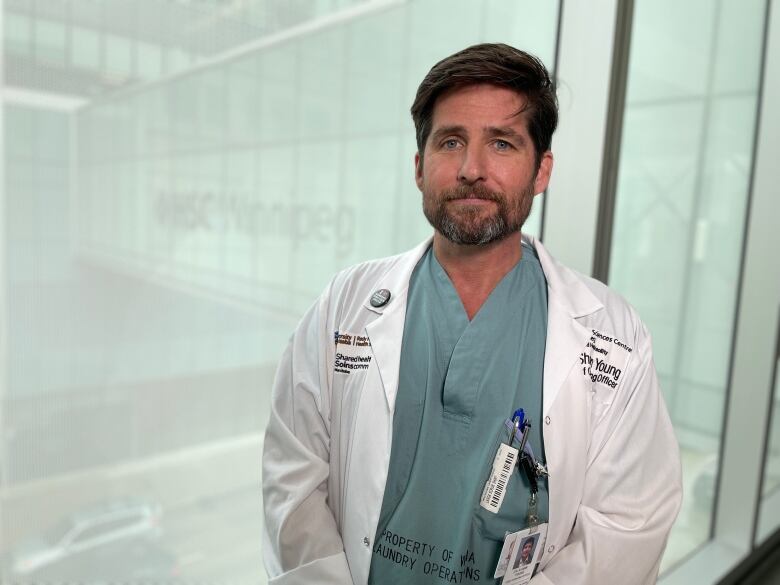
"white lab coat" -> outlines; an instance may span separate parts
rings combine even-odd
[[[405,254],[357,265],[338,274],[301,322],[282,357],[274,385],[263,456],[263,490],[265,514],[265,561],[272,585],[362,585],[367,583],[373,545],[387,474],[409,278],[429,240]],[[523,237],[536,249],[548,284],[548,321],[543,384],[543,441],[549,472],[549,527],[539,573],[532,581],[532,585],[641,585],[655,583],[662,551],[681,502],[681,476],[678,448],[656,377],[649,334],[632,308],[619,296],[600,283],[560,265],[535,238]],[[357,350],[364,359],[371,357],[368,368],[346,374],[333,371],[337,353],[349,347],[334,344],[334,332],[368,336],[371,345]],[[387,288],[393,295],[385,306],[374,308],[369,302],[374,291]],[[620,369],[615,387],[602,383],[604,370],[613,384]],[[603,374],[595,383],[590,375]]]

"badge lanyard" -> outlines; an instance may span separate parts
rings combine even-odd
[[[506,534],[504,542],[494,574],[494,579],[503,578],[502,583],[509,585],[528,585],[536,571],[547,534],[547,523],[540,523],[538,512],[538,480],[542,477],[550,477],[546,467],[535,458],[528,439],[531,426],[530,420],[526,420],[523,409],[517,409],[510,420],[504,421],[509,434],[508,444],[502,444],[494,462],[494,477],[496,474],[497,464],[501,461],[499,456],[505,452],[513,453],[515,457],[507,457],[504,461],[505,466],[501,469],[505,475],[498,478],[505,479],[506,472],[512,470],[516,463],[528,479],[530,490],[526,520],[526,529]],[[526,547],[530,541],[532,549],[531,558],[519,557],[522,547]],[[519,450],[512,446],[516,439],[519,443]],[[508,470],[506,466],[511,459],[511,466]],[[519,542],[520,546],[513,549],[514,545]],[[487,506],[483,503],[483,507],[495,511]],[[489,484],[494,483],[491,477]]]
[[[485,484],[480,500],[480,506],[493,513],[497,513],[501,507],[512,470],[517,464],[527,478],[531,489],[528,505],[528,512],[526,518],[527,525],[533,529],[539,525],[538,508],[538,478],[550,476],[545,467],[536,460],[528,440],[528,436],[531,428],[531,422],[525,418],[523,409],[517,409],[511,419],[504,422],[509,434],[508,441],[501,443],[495,455],[491,474]],[[513,446],[515,440],[519,441],[519,449]]]

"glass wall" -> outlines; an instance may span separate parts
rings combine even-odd
[[[670,540],[665,567],[681,558],[709,539],[738,290],[745,214],[749,191],[759,87],[765,8],[764,0],[675,2],[637,0],[635,4],[609,277],[609,282],[635,305],[653,334],[656,364],[682,450],[685,494],[684,506]]]
[[[89,105],[77,114],[78,247],[83,254],[146,272],[153,266],[154,277],[259,306],[294,317],[301,314],[337,268],[410,247],[429,233],[412,179],[413,129],[408,111],[417,85],[432,63],[456,49],[486,38],[514,39],[552,63],[556,16],[554,6],[533,22],[518,18],[519,8],[463,3],[464,20],[483,21],[484,32],[435,24],[441,4],[431,2],[365,16],[273,44],[229,61]],[[537,212],[529,225],[534,233],[538,225]]]
[[[8,348],[0,393],[0,582],[109,580],[262,583],[259,463],[271,380],[279,354],[298,319],[336,270],[358,261],[405,250],[429,234],[413,179],[414,138],[408,109],[420,78],[437,60],[474,42],[499,40],[528,49],[553,64],[558,3],[448,0],[391,1],[123,2],[5,0],[3,4],[5,88],[14,99],[4,103],[5,222],[1,228],[6,267],[1,286]],[[529,232],[538,230],[540,211],[535,209]]]

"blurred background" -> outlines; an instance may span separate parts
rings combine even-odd
[[[732,582],[775,549],[780,521],[779,350],[780,242],[778,190],[780,121],[771,106],[780,102],[780,9],[775,0],[599,0],[595,2],[475,0],[0,0],[2,96],[0,135],[0,583],[94,581],[262,584],[260,458],[275,364],[296,322],[338,269],[356,262],[405,250],[429,234],[413,179],[414,131],[408,111],[418,84],[434,62],[472,43],[501,41],[535,53],[557,74],[562,124],[552,143],[557,162],[550,191],[537,201],[525,231],[540,236],[559,259],[610,284],[635,305],[653,334],[657,367],[683,454],[685,501],[664,559],[662,583]]]

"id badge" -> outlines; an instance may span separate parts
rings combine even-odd
[[[496,453],[493,463],[491,474],[484,486],[480,500],[480,506],[485,509],[495,514],[500,510],[506,491],[510,476],[516,464],[518,455],[518,449],[502,443]]]
[[[544,548],[548,524],[544,523],[535,527],[508,534],[505,538],[497,567],[494,574],[494,578],[503,577],[502,585],[526,585],[536,573]]]

